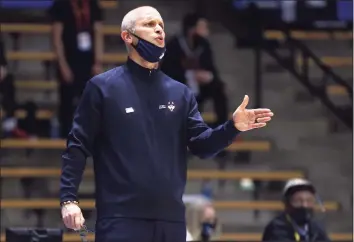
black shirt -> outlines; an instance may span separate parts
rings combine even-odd
[[[4,44],[2,39],[1,38],[0,36],[0,66],[6,66],[7,64],[6,58],[5,55]]]
[[[204,38],[199,36],[195,36],[193,42],[193,47],[191,48],[187,45],[185,37],[181,35],[177,35],[168,41],[166,45],[166,52],[162,61],[161,66],[161,70],[172,78],[180,82],[185,83],[186,79],[185,72],[190,69],[197,69],[209,71],[213,73],[214,78],[215,82],[219,80],[219,75],[216,68],[214,63],[212,50],[210,44],[208,40]]]
[[[96,22],[103,21],[102,12],[96,0],[55,0],[49,11],[49,14],[53,22],[59,22],[63,24],[63,30],[62,39],[64,47],[64,52],[67,61],[70,66],[82,65],[86,63],[94,63],[94,45],[95,41],[94,34],[94,23]],[[79,33],[87,33],[90,39],[91,47],[89,51],[81,51],[78,45]]]
[[[295,228],[286,218],[286,214],[282,212],[282,214],[273,219],[266,227],[264,231],[262,241],[267,242],[267,241],[272,242],[293,241],[297,241],[297,237],[301,241],[308,241],[327,242],[331,240],[328,237],[326,232],[318,222],[314,220],[309,223],[308,227],[308,231],[307,235],[297,232]]]
[[[85,166],[87,157],[92,155],[94,162],[96,189],[96,204],[98,217],[126,217],[180,221],[185,221],[184,205],[182,199],[186,182],[187,160],[187,147],[194,154],[202,158],[211,157],[230,145],[239,131],[235,128],[232,120],[214,129],[207,126],[203,121],[193,94],[186,86],[172,79],[159,70],[150,70],[142,67],[129,59],[125,65],[113,69],[92,78],[87,84],[74,117],[73,126],[67,141],[67,148],[62,157],[61,194],[60,201],[77,200],[77,191]]]

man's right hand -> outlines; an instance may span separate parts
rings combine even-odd
[[[70,229],[77,230],[81,229],[83,226],[85,222],[85,220],[81,211],[81,210],[77,204],[71,203],[69,204],[63,205],[61,210],[62,216],[63,221],[66,227]]]
[[[61,66],[60,64],[60,69],[62,77],[64,81],[64,82],[69,83],[71,83],[73,80],[73,76],[72,72],[70,68],[67,64],[62,64]]]

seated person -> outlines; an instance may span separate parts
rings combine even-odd
[[[318,222],[313,219],[313,215],[316,203],[316,191],[314,186],[309,181],[302,179],[292,179],[286,183],[283,193],[283,198],[285,209],[282,213],[271,221],[266,227],[264,231],[262,241],[306,241],[322,241],[320,242],[330,241],[324,228],[322,228]]]
[[[15,99],[15,91],[14,80],[13,76],[8,72],[7,63],[5,56],[4,44],[0,36],[0,106],[2,111],[1,115],[2,123],[1,131],[2,129],[2,137],[9,137],[24,138],[28,137],[26,132],[18,128],[17,120],[15,116],[15,112],[17,105]]]
[[[196,240],[205,242],[218,235],[220,228],[219,224],[217,222],[216,212],[212,205],[210,200],[206,198],[202,195],[183,195],[183,201],[186,206],[187,230],[187,236],[186,241],[196,241]]]
[[[161,70],[172,78],[189,86],[194,93],[197,99],[200,110],[204,102],[209,98],[213,100],[214,107],[217,118],[215,125],[223,124],[228,118],[228,113],[227,98],[224,89],[224,84],[220,78],[215,66],[211,47],[207,38],[209,33],[207,20],[196,14],[189,14],[184,17],[182,26],[183,30],[182,35],[177,35],[167,42],[166,46],[167,50],[161,64]]]

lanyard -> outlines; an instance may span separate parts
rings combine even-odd
[[[90,22],[90,13],[89,0],[71,0],[72,7],[75,19],[77,29],[80,30],[82,30],[88,27]],[[81,9],[79,6],[79,1],[81,1],[82,5]]]
[[[301,238],[297,228],[297,226],[295,226],[292,220],[289,215],[286,215],[286,218],[288,221],[292,226],[295,232],[294,233],[294,237],[296,242],[300,242]],[[307,234],[307,230],[305,228],[305,230]],[[307,237],[306,234],[305,237]]]

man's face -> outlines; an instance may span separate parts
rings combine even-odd
[[[290,203],[293,206],[291,207],[297,208],[301,207],[313,209],[315,207],[316,201],[316,200],[313,194],[309,191],[299,191],[295,193],[291,196]]]
[[[165,39],[164,24],[162,18],[156,10],[152,9],[150,10],[144,11],[141,18],[137,19],[135,26],[135,34],[141,38],[154,44],[160,47],[165,47]]]
[[[203,37],[206,38],[209,36],[209,32],[208,23],[206,19],[202,19],[198,20],[198,21],[196,25],[195,30],[195,31],[198,35]]]

